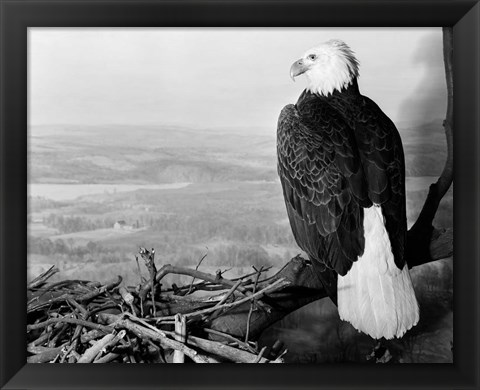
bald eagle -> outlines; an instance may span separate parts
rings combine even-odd
[[[377,339],[400,337],[419,321],[419,310],[407,265],[404,258],[407,227],[405,196],[405,165],[401,138],[394,124],[371,99],[360,94],[358,85],[359,63],[350,47],[340,40],[331,40],[308,51],[290,67],[291,78],[304,74],[308,84],[295,105],[290,104],[283,108],[278,121],[277,138],[278,169],[288,216],[294,237],[301,249],[307,253],[327,291],[329,286],[328,272],[336,277],[336,297],[340,318],[351,323],[355,328]]]

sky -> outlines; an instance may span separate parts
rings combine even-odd
[[[279,112],[285,104],[294,103],[306,84],[303,76],[292,82],[289,76],[290,67],[307,49],[332,38],[342,39],[353,49],[360,63],[359,87],[362,93],[372,98],[397,125],[415,123],[422,124],[444,117],[446,109],[446,91],[443,65],[441,28],[29,28],[28,44],[29,126],[60,124],[125,124],[140,125],[173,124],[191,127],[219,129],[238,128],[255,131],[275,132]]]

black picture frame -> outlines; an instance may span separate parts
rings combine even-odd
[[[321,389],[342,388],[478,389],[480,385],[479,374],[479,284],[479,194],[480,4],[471,0],[379,0],[296,1],[236,0],[170,1],[120,0],[112,1],[0,0],[1,34],[1,105],[0,248],[1,252],[0,269],[0,385],[2,389],[81,388],[189,388],[222,389],[251,388],[274,389],[317,388]],[[32,27],[102,27],[233,26],[237,27],[276,26],[281,27],[318,26],[381,27],[454,26],[454,111],[455,179],[454,214],[455,253],[454,292],[454,364],[364,365],[209,365],[202,367],[195,365],[70,365],[26,364],[26,321],[27,125],[27,28]]]

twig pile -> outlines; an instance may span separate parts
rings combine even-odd
[[[185,362],[206,363],[234,362],[241,363],[283,363],[282,356],[287,352],[277,343],[267,352],[265,347],[259,350],[257,343],[248,339],[248,323],[246,338],[242,340],[209,327],[212,320],[223,315],[233,308],[250,302],[249,318],[253,310],[270,310],[269,306],[260,300],[267,294],[279,290],[289,283],[283,279],[267,278],[260,280],[261,275],[269,269],[262,267],[251,274],[235,279],[224,279],[220,270],[216,275],[204,273],[194,269],[166,265],[157,270],[154,260],[155,251],[141,248],[139,253],[149,272],[149,280],[142,279],[137,286],[123,286],[121,277],[106,283],[77,280],[69,280],[48,284],[47,280],[59,270],[53,267],[30,282],[27,288],[28,297],[27,310],[28,363],[104,363],[108,362],[127,363],[181,363]],[[168,274],[173,274],[193,276],[191,283],[162,290],[161,280]],[[193,294],[201,290],[204,294],[199,297]]]

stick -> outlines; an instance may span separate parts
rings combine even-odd
[[[67,357],[73,352],[75,352],[75,348],[76,348],[78,343],[77,340],[74,340],[66,350],[63,354],[60,360],[60,363],[64,363]],[[69,363],[74,363],[76,360],[77,362],[77,357],[71,356],[70,355],[68,362]]]
[[[154,260],[155,255],[155,251],[152,247],[152,251],[149,251],[144,248],[140,248],[140,252],[139,252],[141,256],[144,260],[150,276],[150,281],[151,295],[153,315],[154,317],[156,316],[155,295],[155,283],[156,279],[157,271]]]
[[[261,360],[266,350],[266,346],[264,346],[260,351],[257,357],[253,363],[259,363]]]
[[[98,324],[88,321],[78,319],[74,318],[62,317],[60,318],[52,318],[43,322],[37,323],[38,324],[27,325],[27,332],[33,330],[40,329],[52,324],[63,322],[68,323],[80,325],[94,329],[100,330],[106,333],[110,333],[113,329],[110,327]]]
[[[220,308],[227,300],[238,288],[242,282],[242,280],[238,280],[230,290],[223,297],[214,307],[215,308]],[[211,314],[210,319],[211,320],[218,316],[218,314],[222,311],[219,309]]]
[[[134,298],[132,294],[124,287],[123,286],[119,288],[119,293],[124,301],[125,303],[129,305],[133,315],[136,315],[137,313],[133,304],[134,300]]]
[[[27,352],[34,355],[41,354],[45,352],[47,352],[58,349],[58,347],[50,347],[38,346],[28,345],[27,348]]]
[[[217,287],[211,286],[205,287],[207,283],[204,281],[197,283],[192,286],[194,290],[203,289],[207,291],[213,291],[217,290],[222,289],[221,286],[215,286]],[[190,289],[188,285],[178,287],[165,289],[164,292],[172,292],[172,290],[177,297],[179,293],[182,290]],[[235,278],[229,279],[233,282],[240,280],[244,280],[249,277],[254,275],[258,272],[254,272]],[[267,266],[269,267],[264,267],[262,273],[266,272],[272,268],[272,266]],[[230,269],[226,269],[228,270],[222,271],[222,274],[226,273]],[[260,282],[263,283],[268,279],[265,279]],[[246,285],[248,284],[246,281]]]
[[[66,293],[56,297],[50,299],[35,306],[33,306],[34,299],[28,303],[27,313],[29,313],[51,305],[54,303],[65,301],[68,299],[73,299],[78,302],[82,302],[90,300],[117,286],[122,280],[121,276],[118,276],[117,280],[113,281],[97,290],[89,292],[83,295],[79,296],[75,296]],[[71,284],[74,282],[80,282],[78,281],[64,281],[57,284]],[[51,290],[53,286],[49,286],[48,289]],[[38,300],[38,297],[34,298]]]
[[[63,324],[59,331],[56,334],[53,338],[51,338],[47,345],[47,347],[51,348],[55,348],[55,346],[58,340],[66,331],[69,327],[69,324]]]
[[[80,341],[83,344],[90,342],[89,341],[97,339],[104,336],[106,333],[103,331],[96,329],[94,329],[90,331],[82,335],[81,334]]]
[[[51,333],[46,331],[43,331],[46,333],[44,333],[39,337],[35,340],[29,343],[29,345],[34,346],[39,346],[46,342],[49,338],[51,335]],[[60,325],[60,326],[62,325],[58,324],[56,325]]]
[[[27,359],[27,363],[43,363],[48,362],[56,358],[56,357],[62,350],[65,347],[66,343],[56,348],[53,348],[48,351],[28,357]]]
[[[33,289],[42,285],[46,282],[47,278],[48,279],[55,274],[59,272],[59,269],[52,265],[49,269],[35,278],[28,284],[27,289]]]
[[[146,328],[127,319],[123,319],[115,322],[115,328],[123,328],[128,330],[132,332],[141,338],[149,338],[160,343],[164,348],[168,348],[181,351],[195,362],[198,363],[209,363],[210,361],[208,358],[200,354],[196,351],[177,341],[167,338],[166,335],[157,330],[156,333],[153,329]]]
[[[231,288],[223,297],[214,307],[214,308],[218,308],[225,303],[228,299],[240,286],[242,282],[242,280],[238,280]]]
[[[247,350],[252,353],[254,353],[255,352],[251,346],[249,344],[242,341],[229,334],[218,331],[213,329],[207,328],[202,328],[205,332],[225,338],[225,339],[235,343],[241,347]]]
[[[196,270],[182,267],[174,266],[167,264],[161,268],[158,272],[156,278],[157,283],[167,275],[172,273],[174,274],[192,276],[198,279],[200,279],[216,284],[220,284],[228,288],[233,287],[236,283],[228,279],[219,278],[215,275],[210,274],[206,273]],[[141,297],[145,297],[149,289],[149,285],[143,285],[139,294]],[[238,291],[247,296],[252,294],[244,288],[239,285]]]
[[[86,350],[82,357],[78,360],[78,363],[91,363],[100,351],[106,347],[115,337],[112,333],[105,335],[102,339],[96,342],[93,346]]]
[[[241,363],[254,363],[257,359],[257,355],[253,354],[249,352],[232,347],[219,342],[208,340],[193,336],[189,336],[187,340],[187,344],[192,346],[197,347],[204,351],[231,361]],[[262,356],[258,362],[262,363],[266,363],[271,362],[267,359]]]
[[[202,262],[206,257],[208,253],[208,249],[207,247],[207,252],[202,256],[197,265],[195,268],[195,271],[198,271],[198,269]],[[194,281],[195,281],[195,277],[193,277],[188,290],[187,295],[191,293]]]
[[[250,322],[253,311],[255,300],[252,300],[250,305],[249,312],[247,317],[247,321],[245,339],[245,343],[247,343],[249,339]],[[259,271],[257,271],[254,266],[254,268],[257,273],[255,281],[253,288],[253,293],[255,293],[258,282],[263,266],[262,266]]]
[[[186,327],[186,317],[180,314],[175,314],[175,339],[181,343],[185,343],[187,330]],[[173,363],[184,363],[184,353],[175,349],[173,357]]]
[[[70,297],[69,297],[66,299],[67,303],[68,303],[76,308],[84,318],[88,317],[89,314],[87,310],[74,299]]]
[[[186,317],[192,317],[204,314],[209,313],[220,308],[228,308],[234,307],[242,304],[254,298],[259,297],[263,295],[267,292],[272,292],[282,288],[290,284],[291,283],[281,278],[275,282],[254,294],[242,299],[229,303],[225,303],[219,308],[213,307],[205,309],[200,310],[195,312],[185,314]],[[174,316],[168,316],[164,317],[151,318],[151,320],[155,320],[160,323],[163,320],[170,320],[174,319]]]
[[[104,356],[94,361],[93,363],[107,363],[113,360],[114,360],[120,356],[120,354],[110,352]]]
[[[142,284],[144,281],[144,279],[141,274],[141,271],[138,259],[138,256],[135,256],[136,263],[137,265],[138,275],[140,280],[140,284]]]
[[[87,301],[88,300],[92,299],[101,294],[117,286],[121,283],[123,279],[122,277],[118,275],[116,280],[115,280],[100,288],[99,290],[91,292],[77,298],[75,299],[79,302]]]
[[[78,345],[78,338],[81,334],[83,329],[84,329],[82,325],[78,323],[74,331],[72,338],[73,341],[67,353],[66,352],[64,356],[62,356],[62,363],[66,357],[71,353],[69,352],[75,352]],[[86,310],[80,305],[73,300],[72,301],[73,303],[77,305],[78,309],[82,314],[81,315],[81,320],[88,320],[90,313]],[[69,362],[73,362],[79,360],[75,357],[72,356],[69,358]]]
[[[112,348],[124,338],[126,334],[126,330],[122,330],[116,334],[115,337],[105,345],[103,347],[100,351],[96,356],[93,362],[95,363],[95,361],[99,359],[102,352],[107,350],[108,349]]]

